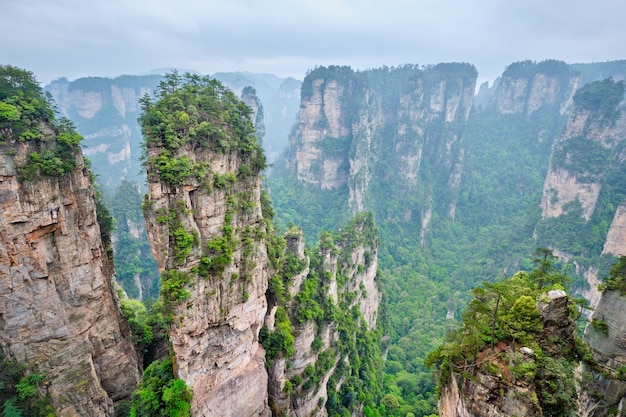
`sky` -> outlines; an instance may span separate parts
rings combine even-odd
[[[593,62],[626,59],[626,2],[617,0],[218,0],[0,0],[0,64],[17,66],[33,72],[42,85],[63,76],[71,80],[86,76],[116,76],[124,74],[144,74],[156,69],[175,68],[209,74],[232,71],[267,73],[303,79],[307,71],[321,65],[348,65],[357,70],[407,64],[429,65],[444,62],[469,62],[479,71],[479,82],[495,80],[510,63],[522,60],[558,59],[570,63]]]

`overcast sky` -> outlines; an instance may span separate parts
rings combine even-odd
[[[538,61],[551,58],[573,63],[626,59],[626,2],[620,0],[257,0],[0,0],[0,64],[10,64],[32,71],[43,84],[63,76],[71,80],[84,76],[110,76],[145,73],[156,68],[178,68],[194,70],[207,74],[223,71],[266,72],[303,79],[307,70],[319,65],[349,65],[356,70],[408,63],[424,65],[442,62],[470,62],[478,68],[480,81],[495,79],[512,62],[527,59]]]

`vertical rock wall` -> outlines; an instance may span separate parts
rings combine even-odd
[[[46,389],[59,416],[112,416],[114,401],[128,397],[134,390],[139,379],[137,358],[130,338],[128,325],[121,321],[118,303],[112,287],[113,264],[102,242],[96,215],[94,193],[89,174],[78,155],[78,168],[62,177],[20,181],[15,166],[23,163],[31,149],[29,143],[13,142],[0,148],[0,347],[9,358],[26,363],[29,369],[45,375]]]
[[[269,412],[267,405],[267,376],[264,351],[258,341],[258,334],[267,309],[265,293],[267,289],[267,253],[264,237],[265,228],[261,214],[259,177],[237,178],[236,182],[220,188],[190,180],[180,187],[171,188],[149,170],[148,177],[149,197],[146,210],[149,240],[161,271],[175,270],[190,276],[187,287],[190,296],[180,302],[172,301],[172,315],[175,321],[170,327],[169,334],[175,356],[176,374],[193,390],[192,415],[247,416],[266,416]],[[203,277],[196,272],[208,243],[225,235],[225,227],[231,228],[234,245],[231,259],[222,272]],[[242,162],[235,153],[219,155],[207,149],[193,150],[189,147],[179,152],[194,161],[205,161],[210,165],[209,184],[215,175],[235,178]],[[193,234],[196,240],[193,250],[182,262],[176,260],[175,239],[171,235],[171,224],[162,221],[160,216],[173,214],[188,233]],[[158,154],[161,150],[151,147],[150,155]]]

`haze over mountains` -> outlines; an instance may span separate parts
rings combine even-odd
[[[573,393],[567,409],[600,417],[624,406],[622,320],[610,312],[624,309],[620,278],[611,277],[604,294],[596,289],[620,256],[626,255],[626,119],[623,102],[626,61],[569,65],[558,60],[513,62],[493,84],[476,87],[478,73],[472,64],[405,65],[358,71],[346,66],[316,67],[302,81],[265,74],[235,73],[215,74],[235,95],[206,79],[178,74],[58,80],[45,87],[54,97],[59,113],[71,119],[85,139],[82,143],[118,223],[113,239],[118,280],[132,297],[150,300],[159,296],[158,270],[161,274],[161,301],[170,321],[154,333],[169,334],[171,362],[151,361],[168,349],[149,341],[137,363],[126,357],[124,367],[142,367],[142,360],[171,368],[194,394],[188,403],[193,414],[237,412],[242,415],[431,415],[437,413],[435,381],[423,360],[459,322],[473,287],[536,268],[535,248],[546,247],[556,255],[554,268],[570,278],[569,288],[601,312],[590,338],[590,354],[608,373],[588,368],[589,384],[608,392],[605,398],[592,393],[580,401]],[[48,216],[24,234],[38,258],[23,264],[31,277],[57,280],[57,239],[81,234],[87,220],[80,220],[74,233],[68,230],[79,197],[63,191],[64,183],[38,178],[54,190],[28,200]],[[130,395],[130,381],[117,394],[99,365],[88,383],[98,395],[86,402],[54,397],[53,404],[110,414],[113,402]],[[36,195],[21,164],[29,160],[28,146],[43,154],[46,143],[34,138],[12,155],[10,139],[3,142],[8,178],[15,182],[10,195]],[[485,401],[463,403],[464,375],[459,376],[441,407],[441,415],[461,415],[458,409],[483,409]],[[493,415],[510,415],[510,395],[495,391]],[[253,124],[273,166],[260,186],[265,161],[253,139]],[[115,319],[109,332],[122,335],[113,352],[130,340],[127,328]],[[539,307],[547,324],[551,315],[569,315],[567,307]],[[559,409],[543,398],[529,405],[516,403],[522,409]],[[2,320],[5,337],[21,316],[17,314]],[[125,309],[124,314],[135,332],[140,315]],[[527,381],[539,395],[544,391],[539,377]],[[574,345],[573,324],[568,322],[563,336]],[[97,350],[100,342],[91,337],[84,351]],[[242,97],[251,109],[248,121],[244,108],[235,97]],[[75,172],[70,189],[85,181]],[[68,313],[66,320],[81,328],[80,320]],[[91,243],[93,257],[105,250]],[[110,294],[111,288],[90,283],[100,291]],[[11,228],[24,227],[21,220],[12,219]],[[472,390],[493,389],[488,381]]]

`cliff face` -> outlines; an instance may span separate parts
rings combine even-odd
[[[139,175],[141,171],[140,159],[141,151],[140,145],[141,134],[137,121],[140,109],[139,100],[146,94],[150,94],[162,77],[158,75],[135,77],[124,76],[113,79],[94,77],[82,78],[71,82],[64,78],[55,81],[46,87],[54,99],[60,114],[72,120],[84,137],[84,153],[93,163],[93,168],[98,175],[101,185],[113,189],[117,186],[123,177],[133,180],[144,182]]]
[[[420,206],[408,208],[400,213],[386,214],[404,222],[414,219],[426,231],[434,202],[445,206],[450,216],[454,217],[464,155],[462,143],[463,131],[471,109],[476,79],[476,71],[472,66],[464,64],[441,64],[423,69],[412,66],[356,72],[347,67],[319,68],[309,74],[303,83],[301,107],[296,127],[290,139],[290,159],[287,165],[294,170],[299,180],[324,190],[342,189],[347,186],[347,201],[353,213],[372,208],[372,179],[375,175],[382,182],[398,182],[404,193],[408,190],[424,194]],[[425,183],[425,177],[432,177],[451,191],[443,202],[432,193],[432,185]],[[395,188],[385,190],[392,194]]]
[[[626,253],[626,236],[623,231],[626,220],[624,213],[624,190],[622,181],[626,168],[623,146],[626,135],[626,118],[620,108],[623,95],[623,82],[616,82],[609,79],[591,83],[578,90],[573,98],[574,106],[562,135],[554,144],[550,165],[544,183],[541,203],[542,219],[538,226],[540,241],[545,245],[553,247],[559,251],[563,260],[568,260],[579,254],[589,257],[604,255],[620,256]],[[596,290],[598,282],[598,269],[592,267],[580,268],[576,261],[577,273],[585,277],[590,288],[583,293],[591,302],[592,309],[600,298]],[[575,244],[572,239],[562,239],[565,228],[580,230],[579,244]]]
[[[146,94],[151,94],[163,77],[155,74],[142,76],[126,75],[111,79],[100,77],[86,77],[71,81],[64,78],[52,82],[45,89],[51,93],[61,114],[73,121],[84,137],[84,153],[92,160],[94,173],[98,174],[100,183],[112,190],[116,188],[123,177],[143,184],[145,179],[141,172],[141,133],[137,120],[140,113],[139,100]],[[268,74],[234,73],[221,73],[214,76],[237,93],[243,93],[246,88],[253,87],[264,104],[264,119],[267,130],[267,136],[264,145],[271,161],[284,151],[290,128],[298,108],[300,81],[290,78],[284,79]],[[245,101],[253,108],[255,103]]]
[[[594,213],[603,185],[603,178],[607,171],[621,165],[624,157],[621,153],[621,145],[626,133],[626,117],[622,116],[617,120],[606,120],[596,111],[585,109],[579,106],[571,114],[564,132],[562,136],[556,145],[556,157],[546,176],[541,205],[543,218],[558,217],[568,212],[566,205],[576,201],[580,203],[583,218],[588,221]],[[592,163],[596,166],[585,166],[580,160],[585,157],[581,152],[594,152],[605,157]],[[626,247],[617,245],[615,239],[612,239],[609,250],[617,250],[613,254],[625,253]],[[580,141],[591,146],[584,150],[574,148]],[[615,228],[619,228],[620,216],[616,214],[617,223]],[[613,160],[612,164],[607,163],[608,159]]]
[[[626,315],[626,297],[617,290],[606,290],[603,294],[592,316],[592,324],[588,326],[585,332],[585,338],[600,368],[605,374],[595,371],[590,371],[595,376],[588,383],[583,392],[582,402],[583,408],[583,416],[596,417],[603,417],[609,415],[615,409],[619,409],[619,415],[623,415],[626,411],[626,383],[624,379],[623,370],[626,365],[626,323],[624,319]]]
[[[295,274],[283,278],[285,289],[290,295],[289,300],[283,305],[273,305],[266,318],[266,325],[269,332],[276,332],[281,323],[277,323],[276,310],[284,308],[290,318],[293,336],[293,351],[268,358],[270,381],[269,391],[270,401],[274,415],[289,416],[328,416],[329,409],[337,413],[328,403],[331,396],[335,398],[350,378],[358,377],[358,369],[351,369],[352,364],[364,362],[366,370],[377,372],[370,367],[372,358],[365,355],[364,350],[375,349],[375,346],[365,346],[364,335],[374,330],[376,326],[381,295],[375,280],[378,266],[377,255],[377,241],[370,217],[360,216],[333,241],[321,241],[315,266],[303,251],[304,244],[301,232],[287,232],[287,256],[297,260],[299,267]],[[325,317],[311,317],[313,311],[304,298],[313,296],[313,300],[326,299],[326,305],[318,312]],[[317,295],[309,293],[317,283]],[[358,409],[351,411],[353,415],[359,415]],[[270,297],[275,303],[277,297]]]
[[[505,71],[497,90],[496,108],[499,113],[508,114],[531,114],[545,105],[557,105],[561,114],[565,114],[571,110],[573,96],[580,84],[580,75],[573,75],[567,80],[563,80],[562,76],[537,72],[527,77],[523,76],[507,75]]]
[[[201,80],[205,95],[189,93],[193,87],[180,85],[181,94],[186,91],[187,108],[201,106],[196,100],[206,99],[224,112],[201,114],[202,118],[228,118],[235,114],[239,124],[214,124],[223,128],[219,145],[203,135],[196,140],[180,137],[172,144],[153,131],[151,123],[160,113],[146,108],[144,129],[148,133],[148,198],[144,204],[149,238],[161,274],[162,296],[173,321],[168,330],[175,361],[175,374],[193,390],[192,415],[251,416],[268,416],[267,397],[267,374],[264,364],[264,351],[258,341],[258,333],[267,309],[266,293],[268,278],[268,263],[265,239],[265,224],[261,213],[259,169],[252,161],[262,161],[262,152],[256,144],[252,126],[245,114],[243,104],[215,81]],[[164,112],[175,111],[166,101],[177,94],[169,90],[157,104]],[[168,171],[166,167],[180,163],[193,167],[190,171]]]
[[[177,373],[194,391],[191,411],[195,415],[250,416],[267,414],[267,375],[264,365],[264,353],[257,338],[267,307],[265,292],[267,288],[267,256],[263,235],[264,229],[260,208],[260,182],[257,176],[239,181],[232,188],[207,190],[199,184],[189,183],[178,189],[173,189],[152,178],[148,182],[151,209],[147,218],[149,240],[161,271],[176,269],[179,274],[190,274],[189,297],[171,310],[176,320],[169,333],[176,359]],[[200,265],[203,255],[201,250],[224,235],[224,228],[232,227],[234,247],[231,260],[221,273],[203,277],[194,272]],[[172,225],[158,221],[159,213],[173,213],[184,227],[197,238],[194,249],[182,263],[176,260]],[[194,152],[186,149],[180,153],[197,161],[210,162],[212,175],[235,175],[242,162],[234,154],[219,156],[210,152]],[[149,155],[155,155],[159,149],[149,149]],[[251,208],[247,211],[240,210],[243,204]]]
[[[130,338],[128,325],[122,322],[117,299],[112,288],[113,264],[103,244],[97,219],[94,191],[88,170],[84,167],[81,156],[76,154],[77,168],[60,177],[40,177],[28,181],[20,180],[16,167],[24,165],[30,153],[37,150],[28,142],[11,141],[0,146],[0,336],[0,347],[11,359],[26,363],[35,372],[44,373],[48,392],[59,416],[99,416],[112,415],[114,401],[126,398],[133,392],[139,379],[137,358]],[[47,142],[53,140],[54,132],[46,127]]]

